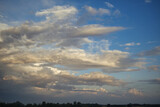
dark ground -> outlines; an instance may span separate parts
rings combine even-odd
[[[83,104],[79,102],[67,103],[63,104],[55,103],[49,103],[43,102],[39,104],[24,104],[20,102],[16,101],[18,102],[10,103],[8,103],[0,102],[0,107],[160,107],[160,104],[133,104],[129,103],[131,104],[121,105],[113,105],[109,104],[105,105],[95,104]]]

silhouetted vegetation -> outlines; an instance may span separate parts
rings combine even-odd
[[[39,104],[34,104],[36,103],[32,104],[24,104],[18,101],[13,103],[8,103],[0,102],[0,107],[160,107],[160,104],[130,104],[132,103],[125,105],[113,105],[109,104],[105,105],[95,104],[83,104],[79,102],[76,102],[76,101],[72,103],[61,104],[57,103],[49,103],[43,102]]]

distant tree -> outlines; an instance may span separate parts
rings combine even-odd
[[[75,100],[73,104],[76,105],[77,105],[77,102]]]
[[[132,107],[132,104],[130,103],[126,106],[128,107]]]
[[[27,104],[26,107],[32,107],[32,104]]]
[[[109,104],[107,104],[107,107],[111,107],[111,105]]]

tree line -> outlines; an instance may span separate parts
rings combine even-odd
[[[16,102],[10,103],[0,102],[0,107],[160,107],[160,104],[133,104],[129,103],[131,104],[121,105],[113,105],[109,104],[105,105],[95,104],[83,104],[79,102],[76,102],[76,101],[72,103],[65,103],[61,104],[57,103],[46,103],[44,100],[42,103],[38,104],[34,103],[35,104],[24,104],[18,101]]]

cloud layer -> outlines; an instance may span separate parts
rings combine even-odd
[[[120,26],[107,26],[100,24],[88,24],[80,25],[82,16],[79,13],[80,9],[73,6],[65,5],[63,6],[54,6],[48,9],[43,9],[35,12],[35,17],[41,18],[37,21],[27,21],[22,24],[15,26],[11,26],[4,23],[0,23],[0,71],[2,71],[0,75],[0,94],[2,94],[2,100],[7,99],[10,95],[14,100],[14,96],[21,96],[29,98],[31,96],[37,98],[54,98],[54,99],[71,97],[74,101],[75,96],[80,96],[85,99],[96,98],[102,99],[103,98],[111,98],[120,100],[122,96],[127,99],[127,95],[138,96],[143,96],[143,93],[135,88],[130,89],[125,92],[114,90],[114,87],[122,88],[126,88],[129,83],[122,78],[120,79],[111,73],[130,72],[144,70],[146,62],[140,56],[146,56],[159,55],[159,46],[151,50],[142,52],[135,56],[134,56],[129,52],[114,49],[110,50],[110,42],[106,38],[108,34],[124,30],[126,30],[126,27]],[[99,16],[106,17],[111,17],[120,15],[120,11],[112,4],[106,1],[105,4],[108,9],[104,8],[95,8],[91,6],[84,6],[83,9],[88,15],[84,16],[99,17]],[[138,43],[130,42],[123,45],[124,46],[130,46],[141,45]],[[149,66],[148,69],[157,70],[159,66]],[[148,80],[140,82],[156,82],[159,80]]]

